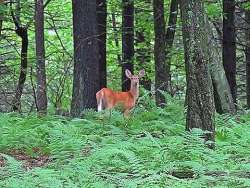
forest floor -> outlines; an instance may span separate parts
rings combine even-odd
[[[250,115],[242,115],[234,117],[216,115],[216,149],[212,150],[205,147],[200,137],[204,133],[200,130],[195,130],[191,133],[185,132],[185,117],[183,105],[177,101],[170,101],[166,109],[158,109],[153,104],[136,108],[131,118],[125,120],[120,113],[114,111],[111,118],[94,112],[87,112],[83,119],[69,119],[62,117],[49,116],[45,118],[38,118],[34,116],[23,116],[15,114],[0,114],[0,187],[17,188],[52,187],[85,187],[105,187],[181,187],[185,188],[206,187],[250,187]]]

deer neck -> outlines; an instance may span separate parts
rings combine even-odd
[[[131,82],[130,92],[133,96],[134,97],[134,101],[136,101],[138,99],[139,95],[139,84],[136,86],[132,85],[132,84]]]

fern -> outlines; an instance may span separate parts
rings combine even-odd
[[[249,135],[250,129],[250,118],[248,114],[233,117],[216,115],[216,150],[208,149],[201,138],[204,132],[196,128],[190,133],[185,131],[185,125],[184,110],[180,101],[168,99],[168,106],[163,109],[157,108],[154,103],[144,106],[148,96],[143,97],[129,119],[124,119],[119,111],[114,110],[110,119],[108,114],[101,114],[91,111],[84,111],[82,118],[68,119],[60,117],[50,116],[39,119],[32,115],[27,117],[16,114],[0,114],[0,145],[1,155],[4,160],[4,164],[0,169],[0,187],[91,187],[190,187],[248,187],[250,170],[249,164],[250,158],[250,139]],[[50,162],[45,166],[37,167],[27,170],[23,167],[24,161],[19,161],[10,155],[12,150],[22,150],[27,156],[38,157],[45,154],[49,156]]]

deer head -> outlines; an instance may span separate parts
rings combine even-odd
[[[140,70],[138,75],[132,75],[132,73],[127,69],[126,68],[125,73],[128,79],[129,78],[131,81],[131,90],[132,88],[133,87],[137,87],[135,88],[139,87],[139,79],[143,77],[145,75],[145,71],[144,70]]]

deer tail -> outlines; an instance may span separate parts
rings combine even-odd
[[[105,108],[105,106],[104,93],[102,90],[100,91],[96,94],[97,104],[97,108],[98,112],[104,110]]]

